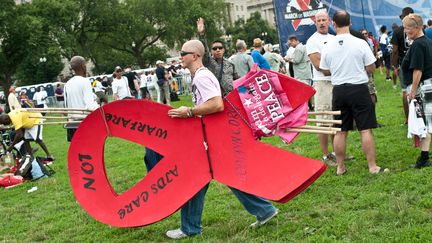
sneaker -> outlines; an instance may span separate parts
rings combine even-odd
[[[413,168],[420,169],[424,167],[427,167],[432,166],[432,164],[427,160],[423,160],[419,157],[416,162],[416,164],[414,164],[410,165],[410,168]]]
[[[326,165],[331,166],[337,166],[336,157],[332,154],[330,153],[329,155],[325,156],[322,157],[322,160]]]
[[[183,238],[188,237],[188,235],[184,233],[181,229],[176,229],[174,230],[170,230],[166,232],[166,236],[172,239],[179,239]]]
[[[266,218],[262,220],[258,220],[250,225],[250,227],[258,227],[263,225],[267,223],[267,222],[278,214],[278,209],[276,209],[271,215]]]
[[[27,173],[31,166],[32,159],[30,155],[26,155],[23,159],[23,161],[22,163],[17,170],[15,174],[18,175],[22,176],[26,174],[28,174]]]
[[[47,157],[41,160],[41,162],[45,165],[52,165],[54,161],[54,157],[52,156],[47,156]]]

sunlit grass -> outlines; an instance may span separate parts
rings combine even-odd
[[[341,177],[334,176],[335,168],[329,168],[322,177],[300,195],[285,204],[275,204],[280,210],[280,214],[266,226],[255,230],[248,227],[255,219],[246,212],[227,187],[213,181],[207,194],[203,220],[203,236],[187,240],[218,242],[232,241],[237,242],[298,242],[347,241],[368,242],[429,242],[432,238],[432,185],[431,181],[432,169],[413,170],[408,167],[418,155],[418,151],[413,148],[412,141],[406,138],[407,127],[403,125],[403,116],[400,91],[393,89],[390,82],[385,82],[382,76],[377,74],[378,101],[377,108],[378,121],[385,127],[374,130],[378,164],[391,169],[390,174],[372,175],[368,173],[366,160],[362,152],[358,132],[352,132],[348,139],[348,153],[355,156],[355,161],[347,163],[348,175]],[[96,221],[79,206],[71,190],[67,170],[67,153],[69,144],[66,142],[65,131],[61,126],[46,126],[44,137],[47,145],[56,157],[56,161],[53,167],[57,172],[53,177],[35,182],[30,182],[12,189],[0,191],[0,214],[3,219],[0,224],[0,240],[18,242],[48,241],[65,242],[94,242],[115,241],[124,242],[135,241],[146,242],[150,241],[159,242],[168,240],[164,235],[165,231],[179,227],[179,212],[151,226],[136,228],[114,228]],[[105,145],[105,159],[108,176],[115,190],[120,193],[128,189],[144,176],[146,172],[143,161],[144,150],[141,146],[111,137]],[[316,135],[302,134],[290,145],[283,144],[279,138],[267,138],[262,141],[293,152],[317,159],[322,157]],[[190,97],[181,97],[181,102],[174,102],[174,106],[190,105]],[[26,193],[33,186],[37,186],[38,190],[32,193]]]

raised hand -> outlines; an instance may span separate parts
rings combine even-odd
[[[197,24],[197,30],[199,35],[203,35],[205,32],[205,22],[203,18],[201,16],[199,19],[198,17]]]

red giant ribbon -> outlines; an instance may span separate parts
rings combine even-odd
[[[91,113],[81,124],[74,136],[68,153],[68,165],[72,189],[80,205],[92,216],[103,223],[120,227],[133,227],[147,225],[158,221],[172,214],[177,210],[213,178],[220,182],[243,191],[275,201],[286,202],[306,188],[323,173],[326,167],[320,162],[256,141],[247,125],[242,118],[245,114],[241,107],[240,97],[233,91],[225,102],[225,111],[201,118],[179,119],[169,118],[167,114],[170,107],[143,100],[129,100],[112,102]],[[112,187],[107,177],[104,164],[104,143],[108,136],[117,137],[146,146],[162,154],[164,158],[139,182],[121,195],[117,194]],[[287,93],[291,105],[295,108],[307,101],[314,91],[284,76],[280,76],[281,84]]]

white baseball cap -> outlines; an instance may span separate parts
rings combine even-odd
[[[158,60],[157,62],[156,60],[156,65],[161,64],[165,63],[164,62],[160,60]]]

